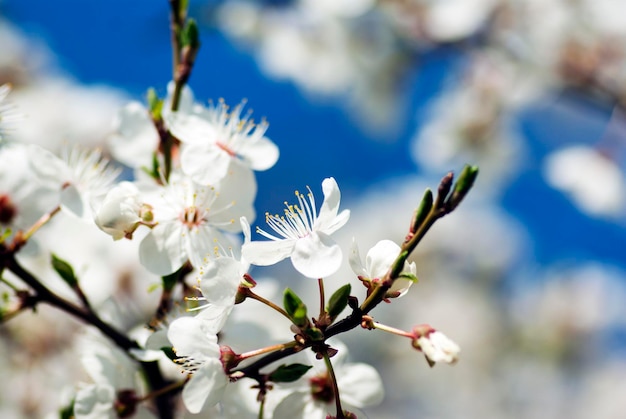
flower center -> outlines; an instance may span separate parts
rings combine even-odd
[[[296,191],[295,194],[298,199],[298,204],[291,205],[286,202],[284,203],[286,207],[283,216],[266,213],[266,223],[277,233],[284,238],[296,240],[307,236],[313,231],[313,227],[317,218],[317,212],[313,195],[310,188],[306,187],[309,191],[307,195],[308,201],[305,197],[305,195]],[[258,227],[256,232],[267,238],[274,240],[282,240],[282,239],[266,232]]]
[[[0,194],[0,223],[5,224],[10,224],[17,214],[17,209],[8,194]]]
[[[329,403],[333,402],[334,398],[334,392],[332,384],[328,373],[324,373],[324,374],[316,376],[310,379],[311,391],[312,396],[314,400],[319,401],[325,403]]]
[[[182,223],[190,230],[199,225],[203,222],[202,212],[196,206],[192,206],[184,209],[180,217]]]

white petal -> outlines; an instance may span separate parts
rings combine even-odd
[[[253,265],[264,266],[272,265],[289,257],[294,249],[295,241],[291,240],[280,240],[278,241],[256,241],[245,243],[242,248],[242,254],[246,261]]]
[[[113,404],[116,396],[115,390],[112,386],[104,384],[98,384],[85,387],[77,392],[74,407],[74,412],[76,419],[100,419],[115,418],[116,416],[113,411]]]
[[[117,127],[117,135],[111,137],[110,141],[111,151],[117,160],[131,167],[149,167],[152,163],[153,153],[157,151],[160,139],[157,131],[147,109],[143,105],[138,102],[131,102],[119,111],[115,123]]]
[[[371,278],[382,278],[387,272],[392,264],[400,253],[400,247],[394,242],[390,240],[381,240],[372,248],[368,252],[366,260],[366,268]]]
[[[265,137],[259,138],[251,138],[243,142],[242,146],[238,153],[247,166],[256,171],[263,171],[272,167],[277,161],[279,157],[279,149],[272,141]]]
[[[200,413],[204,409],[215,405],[221,400],[227,383],[227,379],[223,371],[221,362],[216,359],[209,361],[201,368],[194,373],[189,381],[184,387],[182,393],[183,402],[189,411],[194,414]]]
[[[384,395],[384,391],[381,378],[377,371],[371,366],[360,362],[355,364],[348,364],[337,370],[337,377],[340,393],[341,401],[356,407],[363,407],[374,406],[382,402]]]
[[[301,239],[297,240],[291,257],[292,264],[300,273],[309,278],[320,278],[328,276],[336,272],[341,265],[342,259],[342,252],[340,246],[329,236],[323,233],[318,233],[314,232],[309,235]]]
[[[341,193],[338,186],[334,178],[330,177],[325,179],[322,183],[322,187],[324,196],[324,200],[320,209],[317,219],[313,228],[315,230],[320,230],[327,234],[330,234],[341,226],[339,226],[332,231],[327,230],[329,226],[335,223],[335,219],[339,209]],[[347,221],[347,218],[344,223]]]
[[[273,419],[322,419],[326,418],[327,413],[320,404],[314,402],[308,394],[301,392],[294,392],[281,401],[274,410]]]
[[[210,304],[221,305],[233,305],[234,301],[242,275],[241,270],[242,266],[240,262],[231,257],[222,257],[213,260],[204,268],[204,272],[201,279],[200,287],[203,295]]]
[[[145,267],[151,272],[161,276],[171,274],[181,267],[187,259],[182,240],[183,236],[183,227],[173,222],[158,224],[141,242],[139,250],[140,262]]]
[[[164,117],[171,132],[175,136],[183,143],[192,143],[201,144],[214,143],[218,140],[217,136],[218,134],[213,125],[207,120],[199,116],[195,115],[178,112],[174,112]]]
[[[363,266],[362,261],[356,240],[353,238],[351,250],[349,257],[349,263],[353,271],[357,276],[361,276],[368,277],[368,273]]]
[[[216,335],[207,330],[207,325],[202,320],[195,317],[182,317],[175,320],[170,324],[167,335],[178,356],[190,356],[201,359],[206,360],[213,358],[219,360],[220,352]]]
[[[181,160],[181,165],[183,172],[189,176],[197,183],[204,184],[214,185],[221,181],[227,174],[232,158],[223,150],[212,143],[190,143],[182,145]]]

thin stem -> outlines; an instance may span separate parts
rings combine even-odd
[[[149,393],[143,397],[138,400],[140,402],[159,397],[165,394],[176,391],[180,389],[185,385],[188,380],[186,379],[180,381],[172,383],[161,388],[153,391]]]
[[[320,305],[319,318],[321,319],[325,312],[325,294],[323,278],[318,278],[318,282],[320,301]]]
[[[268,300],[253,292],[251,289],[247,288],[246,298],[247,297],[248,297],[258,301],[264,304],[278,312],[288,319],[291,323],[291,318],[285,310],[274,303]]]
[[[31,226],[29,230],[22,235],[21,239],[25,242],[39,229],[49,221],[62,209],[58,206],[48,213],[45,214]]]
[[[262,397],[259,403],[259,408],[258,419],[263,419],[264,417],[264,409],[266,397]]]
[[[403,330],[399,329],[389,326],[376,322],[372,322],[370,323],[375,329],[383,331],[396,335],[409,338],[413,338],[413,334],[410,333]]]
[[[336,419],[345,419],[344,413],[342,407],[340,399],[340,395],[338,386],[333,366],[328,355],[327,351],[324,351],[323,354],[324,361],[326,365],[328,373],[330,377],[333,388],[333,392],[337,411]]]
[[[238,361],[242,361],[249,358],[261,355],[294,347],[298,344],[295,340],[287,343],[278,344],[262,348],[244,353],[238,355]]]
[[[85,310],[58,296],[51,291],[29,272],[22,267],[15,259],[14,254],[0,251],[0,266],[5,267],[11,271],[35,291],[37,295],[33,296],[33,307],[39,302],[45,302],[95,327],[111,340],[120,348],[127,352],[131,349],[138,349],[139,345],[124,334],[103,321],[93,312]],[[167,384],[156,361],[152,362],[139,362],[151,388],[161,388]],[[160,419],[173,419],[173,407],[169,397],[157,397],[155,401]]]
[[[20,291],[20,289],[5,278],[4,277],[0,277],[0,282],[2,282],[9,286],[12,290],[16,292]]]

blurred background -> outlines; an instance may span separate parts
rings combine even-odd
[[[626,180],[626,6],[622,0],[203,0],[190,0],[190,15],[200,23],[202,46],[189,84],[199,102],[222,98],[233,107],[244,98],[255,119],[266,118],[270,125],[267,134],[281,149],[278,165],[258,175],[257,213],[281,211],[282,202],[307,185],[321,197],[321,180],[335,176],[342,192],[342,207],[352,209],[351,222],[337,234],[346,254],[354,236],[363,255],[381,238],[401,242],[425,187],[435,188],[447,171],[459,171],[466,162],[481,168],[475,188],[458,210],[437,223],[414,255],[420,281],[405,297],[374,311],[375,319],[403,329],[427,322],[460,344],[462,351],[459,365],[430,367],[404,340],[361,330],[345,336],[354,360],[375,364],[384,379],[387,397],[381,406],[367,410],[370,418],[623,418],[626,411]],[[105,147],[117,109],[130,100],[143,100],[150,86],[163,95],[172,72],[167,0],[134,0],[82,1],[2,0],[0,4],[0,82],[14,85],[10,98],[29,119],[16,128],[16,138],[53,148],[66,141]],[[43,393],[36,400],[21,393],[39,378],[32,356],[15,363],[31,373],[16,397],[0,396],[18,417],[41,417],[55,407],[60,396]],[[257,272],[279,278],[315,299],[315,284],[300,280],[288,264]],[[363,291],[346,264],[328,283],[329,290],[351,280],[356,294]],[[31,346],[49,345],[34,330]],[[3,343],[4,350],[21,350],[23,343]],[[5,330],[0,332],[5,340],[15,339]]]

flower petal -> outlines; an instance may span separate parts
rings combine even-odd
[[[293,240],[279,240],[275,241],[258,241],[246,243],[242,246],[242,254],[246,261],[251,264],[261,266],[267,266],[272,265],[289,257],[293,250],[296,242]]]
[[[189,176],[197,183],[214,185],[219,182],[227,175],[229,166],[232,159],[226,152],[218,147],[213,143],[190,143],[182,145],[181,160],[181,165],[183,172]]]
[[[203,409],[213,406],[219,402],[222,397],[227,384],[227,380],[226,376],[223,372],[222,365],[219,359],[210,359],[200,369],[193,373],[192,377],[186,384],[183,389],[182,394],[183,401],[187,409],[194,414],[200,413]]]
[[[217,336],[209,331],[208,332],[206,323],[196,317],[180,317],[172,322],[169,327],[167,337],[174,347],[178,356],[190,356],[198,358],[207,359],[215,358],[219,360],[220,351],[217,342]]]
[[[368,273],[369,274],[363,266],[362,261],[356,240],[357,239],[353,238],[351,250],[349,257],[349,263],[354,273],[358,276],[368,277]]]
[[[356,363],[354,364],[347,364],[337,370],[337,375],[338,385],[340,389],[341,401],[356,407],[364,407],[373,406],[381,403],[384,397],[384,391],[381,378],[378,372],[372,366],[362,363]]]
[[[382,278],[387,272],[392,264],[398,256],[400,252],[400,247],[394,242],[390,240],[381,240],[373,247],[368,251],[366,259],[366,267],[371,279],[378,278]]]
[[[319,232],[314,232],[309,235],[296,241],[291,257],[292,265],[303,275],[310,278],[320,278],[328,276],[336,272],[341,265],[342,259],[342,252],[340,247],[329,235]]]
[[[279,157],[279,149],[273,142],[266,137],[254,138],[256,137],[252,137],[247,140],[243,141],[238,153],[242,160],[252,169],[256,171],[263,171],[269,169],[276,163]]]
[[[141,242],[139,249],[140,263],[151,272],[161,276],[171,274],[181,267],[187,258],[182,241],[183,235],[183,231],[182,226],[172,222],[157,225]]]

